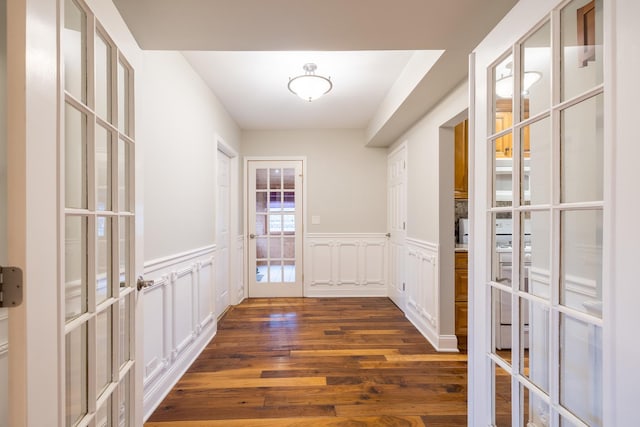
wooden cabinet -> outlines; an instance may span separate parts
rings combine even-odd
[[[512,99],[498,99],[496,102],[495,125],[495,134],[511,127],[513,123]],[[496,158],[511,158],[513,155],[513,138],[511,132],[496,140],[495,145],[495,152]],[[530,148],[529,126],[526,126],[523,133],[524,156],[529,158]],[[529,105],[528,100],[525,100],[525,108],[523,120],[529,118]]]
[[[460,350],[466,350],[467,345],[468,325],[468,252],[455,252],[455,259],[454,283],[455,289],[455,333],[458,338],[458,342]]]
[[[454,143],[455,147],[454,152],[455,161],[454,192],[454,197],[457,199],[464,199],[468,198],[468,119],[456,125],[454,129]]]

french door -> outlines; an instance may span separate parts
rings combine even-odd
[[[494,236],[485,241],[489,267],[484,281],[490,315],[486,336],[490,343],[485,356],[489,374],[486,392],[491,397],[492,425],[502,426],[603,426],[603,325],[603,297],[609,285],[603,275],[603,242],[607,239],[603,218],[606,209],[604,168],[606,153],[604,141],[603,24],[603,0],[573,0],[563,2],[489,67],[488,117],[491,124],[484,139],[476,146],[486,148],[489,176],[485,223]],[[508,245],[495,240],[496,224],[506,222],[511,233]],[[498,344],[506,333],[510,344]]]
[[[404,303],[405,263],[406,245],[406,205],[407,149],[405,143],[388,155],[387,165],[387,206],[388,213],[387,217],[389,234],[389,282],[388,289],[390,298],[404,311]]]
[[[134,175],[135,153],[133,103],[134,72],[126,59],[89,8],[82,0],[63,0],[61,27],[59,31],[62,71],[60,168],[62,175],[60,186],[62,213],[60,233],[62,237],[60,263],[64,334],[62,377],[63,384],[64,425],[119,426],[135,426],[134,370],[136,286],[135,273],[135,212]]]
[[[303,195],[302,176],[303,164],[302,160],[271,161],[249,160],[247,170],[248,244],[249,257],[248,270],[249,297],[295,297],[303,295],[302,241]]]

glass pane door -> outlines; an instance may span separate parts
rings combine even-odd
[[[249,166],[249,221],[248,228],[249,232],[250,270],[249,297],[302,296],[301,234],[302,228],[302,161],[280,161],[276,162],[250,161]]]
[[[131,383],[133,364],[133,342],[135,282],[133,278],[134,195],[132,177],[135,143],[131,133],[132,111],[133,70],[85,3],[80,0],[64,0],[60,35],[64,82],[64,106],[61,116],[62,123],[61,168],[64,172],[61,184],[64,194],[64,220],[61,232],[64,239],[64,254],[62,258],[65,332],[64,396],[66,425],[117,426],[133,425],[131,405]]]

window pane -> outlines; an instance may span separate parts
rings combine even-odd
[[[590,426],[602,426],[602,329],[597,326],[588,324],[560,313],[560,402],[563,406]]]
[[[532,205],[549,204],[551,200],[551,121],[548,117],[521,129],[521,140],[523,145],[523,149],[520,157],[522,168],[521,174],[520,197],[521,205]]]
[[[279,261],[274,261],[270,263],[269,270],[269,281],[271,282],[275,282],[279,283],[283,281],[282,268],[281,261],[277,260]]]
[[[256,189],[267,189],[267,169],[256,169]]]
[[[273,212],[274,211],[278,211],[282,210],[282,193],[280,192],[270,192],[269,195],[269,210]]]
[[[265,192],[257,192],[256,195],[256,212],[260,212],[262,213],[267,212],[267,193]]]
[[[119,338],[120,342],[119,365],[121,368],[126,362],[130,360],[130,340],[129,331],[131,319],[130,314],[130,299],[132,294],[130,294],[120,299],[119,304]]]
[[[269,215],[269,233],[272,234],[278,234],[282,232],[282,215],[278,214],[274,214],[276,215]]]
[[[96,395],[100,396],[104,390],[111,381],[112,371],[112,327],[111,306],[105,310],[97,314],[96,319],[97,332],[96,337]]]
[[[521,399],[523,406],[522,420],[520,425],[523,427],[527,427],[550,426],[550,410],[548,404],[536,394],[532,392],[525,386],[521,385],[520,388]]]
[[[603,49],[602,0],[574,0],[561,10],[561,56],[562,78],[561,86],[562,100],[570,99],[602,83],[603,79]]]
[[[293,168],[286,168],[284,169],[283,170],[283,188],[286,189],[295,189],[295,169]]]
[[[65,85],[65,90],[75,98],[80,101],[86,104],[86,84],[87,80],[86,57],[86,15],[82,9],[72,0],[65,0],[64,11],[64,29],[61,34],[63,46]]]
[[[268,248],[267,246],[268,238],[264,237],[258,237],[256,240],[256,258],[259,259],[264,259],[268,258]]]
[[[520,313],[521,367],[521,373],[542,390],[549,393],[549,323],[550,319],[549,314],[549,308],[545,306],[523,298],[520,298]]]
[[[493,324],[492,330],[493,334],[493,353],[501,358],[511,366],[512,360],[512,351],[511,347],[512,341],[511,337],[512,325],[512,294],[500,289],[492,288],[492,306],[494,309],[492,314]]]
[[[521,278],[520,287],[521,290],[546,299],[550,299],[550,255],[550,213],[547,211],[534,211],[521,213],[521,224],[522,230],[520,264],[520,274]]]
[[[580,210],[578,211],[565,211],[561,213],[561,291],[560,300],[561,304],[598,317],[602,317],[602,210]]]
[[[563,111],[561,115],[561,202],[599,201],[603,199],[603,132],[604,128],[603,119],[603,95],[601,94],[586,100]]]
[[[513,159],[511,156],[512,133],[509,134],[493,141],[493,150],[495,154],[494,158],[493,175],[493,187],[494,201],[493,206],[499,207],[512,206],[512,196],[513,180],[512,176],[513,166]],[[508,150],[509,156],[505,156],[505,150]],[[508,145],[508,149],[504,147]]]
[[[128,217],[120,217],[119,220],[119,283],[120,287],[125,287],[129,286],[130,274],[129,275],[130,267],[130,222]]]
[[[514,88],[513,71],[513,55],[510,55],[496,66],[493,71],[494,103],[495,122],[494,133],[500,132],[499,123],[500,113],[508,113],[510,118],[513,112],[512,101]]]
[[[105,403],[98,410],[96,414],[96,427],[105,427],[112,426],[112,399],[110,396]]]
[[[281,249],[282,242],[282,238],[280,237],[272,237],[268,240],[270,240],[269,249],[269,257],[272,259],[278,259],[282,258],[282,247]]]
[[[129,143],[119,139],[118,144],[118,195],[119,211],[129,212],[132,210],[130,204],[130,150]]]
[[[97,33],[95,39],[95,111],[98,116],[107,121],[111,122],[111,46]]]
[[[118,129],[125,134],[130,136],[129,113],[129,70],[118,60],[117,82],[118,100]]]
[[[74,426],[87,412],[87,406],[88,400],[87,393],[88,389],[87,380],[87,328],[86,323],[84,323],[67,334],[65,341],[65,358],[66,422],[66,426]]]
[[[523,72],[521,76],[522,100],[521,114],[523,119],[533,116],[550,108],[550,83],[551,44],[550,25],[548,21],[538,30],[526,39],[522,46],[522,66]]]
[[[295,237],[284,237],[283,240],[283,248],[284,246],[283,254],[283,258],[288,259],[295,259]]]
[[[262,260],[258,260],[256,263],[257,267],[256,268],[256,281],[259,282],[268,282],[268,261]]]
[[[256,214],[255,234],[259,236],[268,234],[267,233],[267,221],[268,215],[262,215]]]
[[[284,275],[283,282],[288,283],[294,283],[296,280],[295,261],[284,261],[283,272],[284,270]]]
[[[130,420],[131,416],[131,403],[132,401],[131,396],[130,373],[128,371],[122,380],[119,385],[118,390],[119,401],[118,408],[118,427],[127,427],[131,426]]]
[[[492,216],[494,220],[494,247],[492,267],[492,280],[507,286],[511,286],[512,268],[512,247],[513,237],[512,230],[513,224],[511,212],[503,212],[501,213],[494,213]]]
[[[496,364],[494,366],[494,423],[495,427],[512,427],[511,418],[512,411],[511,404],[512,400],[511,385],[511,377],[509,373]]]
[[[282,172],[281,174],[282,169],[269,169],[269,188],[272,189],[281,189],[282,187]]]
[[[97,197],[96,210],[100,211],[111,210],[111,135],[106,129],[99,125],[96,125],[95,146],[95,150]]]
[[[68,104],[65,107],[65,206],[68,208],[87,208],[87,138],[86,134],[87,124],[87,120],[86,115],[77,110]]]
[[[111,288],[111,218],[98,216],[96,220],[97,227],[96,232],[96,242],[97,246],[96,253],[96,304],[98,304],[112,295]]]
[[[70,320],[87,311],[87,260],[86,256],[87,240],[87,218],[80,216],[67,216],[65,219],[65,319]]]

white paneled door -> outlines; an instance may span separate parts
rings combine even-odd
[[[406,213],[407,151],[406,144],[403,144],[389,154],[388,159],[387,199],[388,207],[389,269],[388,267],[389,281],[388,289],[390,298],[403,310],[405,302],[405,280],[406,228]]]
[[[216,218],[216,263],[217,261],[215,288],[216,290],[216,302],[215,311],[217,316],[221,316],[230,304],[230,226],[231,212],[230,171],[231,159],[223,152],[218,149],[217,156],[217,195]]]
[[[249,297],[291,297],[303,295],[302,264],[302,241],[303,195],[302,176],[303,164],[302,160],[273,161],[249,160],[247,169],[248,219],[247,229],[249,234],[248,245],[249,258],[248,269]]]

